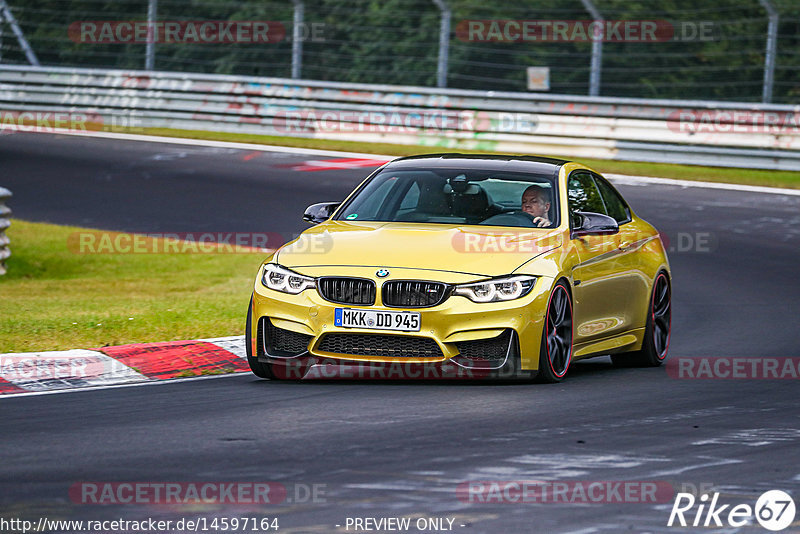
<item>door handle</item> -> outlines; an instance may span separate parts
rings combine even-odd
[[[624,251],[628,250],[629,249],[633,246],[633,243],[628,241],[624,241],[619,245],[618,249]]]

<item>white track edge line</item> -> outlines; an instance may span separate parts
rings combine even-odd
[[[319,149],[305,148],[226,141],[219,141],[187,138],[156,136],[107,132],[82,131],[70,130],[57,130],[44,132],[20,132],[52,135],[71,135],[75,136],[159,143],[222,148],[230,148],[246,150],[269,152],[280,152],[292,154],[303,154],[339,157],[350,157],[376,159],[381,158],[394,159],[399,156],[384,155]]]
[[[717,182],[704,182],[654,177],[625,175],[610,173],[605,173],[602,175],[613,181],[620,183],[646,184],[701,188],[710,189],[717,189],[766,194],[780,194],[790,196],[800,196],[800,189],[781,188]],[[797,177],[800,178],[800,172]]]

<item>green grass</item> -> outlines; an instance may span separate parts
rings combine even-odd
[[[560,156],[566,159],[576,159],[602,173],[614,173],[680,179],[790,188],[800,188],[800,173],[789,171],[777,171],[684,165],[577,158],[566,154]],[[479,153],[492,153],[491,150],[452,149],[442,146],[425,146],[326,140],[291,137],[280,137],[249,134],[163,129],[146,129],[138,128],[134,133],[172,137],[277,145],[290,147],[309,148],[401,156],[427,153],[448,152]]]
[[[79,254],[67,246],[69,235],[84,229],[14,220],[7,232],[11,240],[12,255],[7,261],[8,273],[0,278],[0,353],[97,347],[129,343],[179,340],[242,334],[254,276],[260,263],[268,255],[263,252],[240,253],[132,254]]]

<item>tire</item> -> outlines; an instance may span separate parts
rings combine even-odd
[[[247,361],[252,372],[260,378],[271,379],[275,379],[275,376],[272,370],[272,366],[267,363],[258,362],[257,356],[252,355],[252,314],[253,300],[252,295],[248,309],[245,328],[245,340]]]
[[[568,371],[572,356],[573,328],[572,330],[573,314],[571,296],[568,285],[561,279],[553,288],[549,297],[545,315],[539,361],[539,369],[536,380],[541,383],[557,383],[563,381]]]
[[[660,272],[655,279],[648,309],[648,316],[641,350],[611,355],[612,362],[618,367],[658,367],[666,360],[671,330],[671,285],[668,277],[665,272]]]

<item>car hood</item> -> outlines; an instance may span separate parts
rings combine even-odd
[[[485,227],[437,224],[328,221],[307,230],[297,239],[283,246],[276,254],[276,261],[289,268],[298,269],[326,266],[339,266],[422,269],[488,276],[498,276],[511,273],[523,264],[540,255],[561,245],[561,231],[553,229]]]

